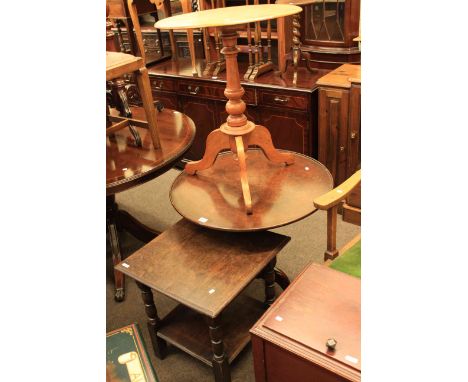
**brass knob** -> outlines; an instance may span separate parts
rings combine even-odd
[[[328,350],[333,351],[335,350],[337,343],[337,341],[333,338],[329,338],[326,343],[326,345],[328,349]]]
[[[340,146],[340,151],[344,151],[345,149],[345,147],[344,146]]]
[[[355,139],[357,135],[357,133],[356,132],[352,132],[351,135],[351,139]]]

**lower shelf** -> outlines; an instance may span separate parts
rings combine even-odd
[[[208,324],[206,317],[182,305],[177,305],[162,321],[162,329],[159,330],[157,335],[171,344],[196,358],[208,365],[212,367],[212,360],[213,356],[209,334]],[[231,363],[249,342],[250,338],[249,330],[261,316],[265,311],[264,304],[261,302],[248,296],[242,295],[237,298],[223,311],[221,319],[221,327],[223,335],[224,348],[228,358],[228,362]]]

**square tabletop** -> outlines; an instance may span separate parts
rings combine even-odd
[[[119,271],[195,310],[210,317],[217,317],[221,312],[266,266],[289,241],[290,237],[267,231],[240,233],[218,231],[205,228],[183,219],[167,230],[116,266]]]

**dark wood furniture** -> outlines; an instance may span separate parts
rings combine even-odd
[[[318,264],[311,264],[298,276],[254,326],[251,330],[254,365],[256,382],[331,382],[360,381],[361,360],[360,341],[360,280],[354,277]]]
[[[212,367],[217,382],[231,381],[229,365],[249,342],[249,329],[263,312],[265,306],[271,305],[275,298],[274,284],[275,280],[274,267],[277,253],[288,243],[289,237],[266,231],[240,234],[210,230],[193,224],[183,219],[119,264],[116,269],[135,279],[141,291],[148,318],[148,327],[156,356],[161,359],[165,358],[167,342],[184,351]],[[181,303],[164,318],[158,316],[151,288]],[[241,293],[255,277],[262,277],[265,281],[265,299],[264,303]]]
[[[281,77],[272,71],[259,77],[253,82],[241,82],[245,92],[243,99],[246,105],[245,113],[249,120],[267,127],[271,134],[275,147],[300,153],[316,158],[318,149],[317,116],[317,90],[316,81],[330,71],[321,69],[316,73],[302,72],[306,69],[300,66],[297,87],[293,87],[293,68],[289,68],[285,76]],[[197,160],[201,158],[205,150],[205,142],[208,134],[226,121],[227,113],[225,109],[226,99],[224,92],[226,81],[226,72],[221,73],[216,80],[202,74],[205,65],[204,60],[196,60],[197,70],[201,77],[193,77],[190,59],[180,59],[161,62],[148,68],[153,95],[157,99],[166,107],[180,111],[192,118],[197,127],[197,134],[191,149],[187,152],[186,159]],[[130,86],[127,95],[130,103],[136,105],[142,104],[139,95],[134,86]],[[247,68],[247,63],[239,63],[239,69],[242,74]],[[129,84],[135,83],[132,78],[127,78]]]
[[[292,22],[292,45],[291,49],[289,53],[285,55],[285,65],[281,72],[285,73],[289,64],[292,63],[294,68],[293,81],[293,85],[297,86],[298,65],[301,61],[303,56],[305,56],[305,65],[308,71],[313,72],[317,70],[317,69],[311,67],[310,61],[310,54],[302,51],[301,46],[301,31],[300,33],[301,26],[300,22],[301,14],[294,14]],[[276,0],[276,4],[291,4],[301,6],[309,5],[317,1],[315,0]]]
[[[130,120],[138,131],[142,141],[142,147],[137,147],[132,134],[127,129],[121,130],[111,136],[107,136],[106,147],[106,163],[107,227],[110,241],[114,264],[118,264],[121,260],[121,256],[117,228],[119,226],[126,229],[143,242],[147,242],[153,239],[158,233],[143,225],[126,212],[119,209],[115,201],[115,194],[153,179],[167,171],[179,161],[192,143],[195,135],[195,126],[192,120],[179,112],[168,109],[158,113],[156,119],[158,126],[161,149],[153,149],[151,138],[147,129],[140,127],[144,118],[144,112],[139,108],[133,108],[134,119]],[[117,301],[121,301],[125,298],[123,273],[114,272],[116,290],[115,297]]]
[[[324,165],[313,159],[296,153],[291,153],[294,157],[294,164],[286,166],[268,161],[261,150],[250,149],[247,153],[247,160],[249,181],[252,192],[253,214],[249,215],[245,214],[242,190],[240,179],[238,163],[230,152],[219,155],[213,167],[200,172],[195,176],[182,172],[173,183],[170,193],[171,202],[176,210],[183,216],[195,223],[213,229],[231,231],[253,231],[270,229],[297,221],[311,214],[316,211],[313,200],[332,188],[333,181],[329,172]]]
[[[360,0],[316,0],[312,4],[304,6],[304,12],[301,13],[301,31],[302,51],[310,54],[309,58],[311,67],[333,69],[344,63],[360,64],[360,51],[358,42],[354,40],[360,34],[359,30],[360,20]]]
[[[342,183],[361,167],[361,104],[360,100],[361,84],[360,65],[344,64],[316,81],[319,88],[319,140],[318,160],[325,164],[332,174],[336,185]],[[343,207],[343,216],[345,220],[360,225],[360,185],[352,191]]]

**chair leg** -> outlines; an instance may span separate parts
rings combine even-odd
[[[335,259],[338,255],[338,251],[336,248],[337,219],[338,205],[336,205],[327,210],[327,249],[324,255],[324,261],[331,260]]]
[[[161,146],[157,127],[157,123],[156,110],[154,106],[150,84],[150,82],[147,68],[144,67],[135,72],[136,76],[137,83],[140,93],[143,105],[147,119],[148,125],[154,148],[158,150]]]

